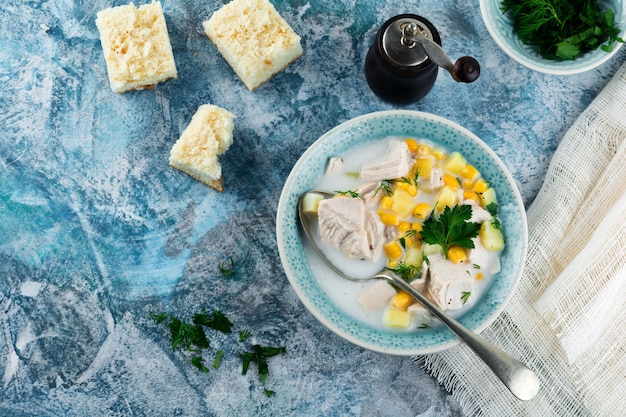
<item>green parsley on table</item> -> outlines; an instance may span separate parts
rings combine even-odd
[[[243,330],[239,332],[239,342],[242,342],[251,336],[251,332],[248,330]]]
[[[174,351],[178,348],[184,351],[194,353],[191,357],[191,364],[202,372],[208,373],[209,369],[204,365],[204,359],[201,355],[202,351],[210,347],[208,339],[204,331],[205,327],[227,334],[232,333],[233,323],[223,314],[218,310],[208,313],[203,309],[200,313],[196,313],[193,317],[192,324],[164,312],[151,316],[157,324],[166,323],[171,335],[171,350]],[[242,375],[246,374],[252,362],[256,363],[261,380],[264,384],[269,374],[268,358],[287,352],[285,347],[272,347],[256,344],[252,346],[252,351],[238,353],[242,361]],[[213,363],[213,369],[218,369],[224,355],[224,351],[219,349]],[[251,337],[251,331],[243,330],[238,333],[238,341],[242,342]],[[264,388],[265,396],[270,397],[274,396],[275,392]]]
[[[472,240],[478,235],[481,224],[467,221],[471,218],[473,208],[469,205],[456,205],[453,207],[446,206],[442,212],[436,217],[433,213],[424,221],[421,233],[423,241],[428,244],[439,245],[443,248],[446,257],[450,246],[455,244],[465,248],[474,249],[474,244]]]
[[[233,275],[235,271],[235,266],[234,261],[232,257],[229,257],[229,262],[224,261],[220,263],[218,267],[221,274],[226,277],[229,277]]]
[[[198,325],[202,325],[212,329],[220,331],[226,334],[231,333],[233,324],[229,319],[218,310],[214,310],[212,314],[209,314],[204,312],[195,314],[193,318],[193,323]]]
[[[261,380],[264,384],[269,374],[269,369],[267,361],[269,357],[275,356],[286,352],[286,347],[264,347],[257,344],[252,346],[252,351],[239,353],[239,355],[242,359],[242,375],[246,374],[252,361],[256,362]]]

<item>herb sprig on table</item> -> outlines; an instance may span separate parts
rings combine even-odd
[[[179,349],[192,354],[190,361],[192,365],[207,374],[210,370],[205,365],[204,358],[201,354],[203,350],[209,349],[210,344],[204,329],[207,328],[227,334],[232,333],[233,324],[224,314],[216,310],[209,314],[203,310],[194,315],[191,323],[185,321],[164,312],[153,316],[157,324],[166,323],[171,335],[171,351]],[[252,362],[257,364],[259,376],[264,385],[269,374],[269,367],[267,359],[286,352],[286,346],[274,347],[254,344],[251,351],[237,353],[242,360],[242,376],[246,374]],[[218,369],[224,354],[224,350],[218,350],[212,368]],[[251,331],[243,330],[238,333],[238,342],[243,342],[251,337]],[[268,397],[273,396],[275,392],[264,388],[264,392]]]
[[[514,30],[523,42],[536,48],[538,53],[546,59],[555,60],[569,60],[576,59],[581,53],[599,48],[607,52],[611,52],[613,41],[624,42],[618,35],[620,31],[618,26],[614,22],[614,11],[610,9],[603,11],[600,7],[597,0],[503,0],[501,6],[503,13],[508,14],[514,24]]]
[[[203,309],[194,315],[191,322],[186,321],[165,312],[151,315],[157,324],[166,324],[170,331],[171,341],[170,349],[174,352],[178,349],[191,355],[190,360],[191,364],[202,372],[208,373],[209,369],[205,364],[205,358],[201,355],[203,351],[210,348],[210,342],[204,329],[214,330],[225,334],[232,334],[234,325],[223,313],[215,309],[211,313]],[[257,364],[259,376],[264,385],[269,374],[268,358],[287,352],[285,346],[278,347],[264,346],[253,344],[251,352],[237,352],[242,361],[242,375],[246,374],[252,362]],[[233,259],[229,258],[230,262],[227,266],[224,262],[219,265],[220,273],[227,278],[233,274],[235,265]],[[238,331],[238,342],[242,343],[251,337],[252,333],[248,329]],[[216,353],[212,368],[218,369],[225,353],[220,349]],[[265,396],[272,397],[276,392],[264,388]]]

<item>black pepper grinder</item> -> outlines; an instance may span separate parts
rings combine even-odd
[[[440,66],[448,71],[456,81],[470,83],[477,79],[480,73],[479,63],[473,58],[465,56],[452,63],[441,47],[441,38],[435,27],[426,19],[414,14],[403,14],[394,17],[385,22],[378,31],[375,42],[369,49],[365,63],[365,76],[372,91],[383,100],[396,104],[405,105],[419,101],[429,93],[436,80]]]

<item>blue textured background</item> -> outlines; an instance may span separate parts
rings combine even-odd
[[[393,15],[410,12],[424,15],[437,27],[450,56],[474,55],[482,65],[482,76],[472,85],[459,85],[442,71],[433,90],[421,103],[405,107],[442,115],[468,128],[490,145],[509,167],[528,205],[538,191],[550,157],[567,128],[603,87],[626,55],[624,48],[608,64],[583,75],[560,77],[531,72],[508,58],[488,36],[477,3],[464,0],[396,1],[273,1],[279,11],[302,38],[303,56],[254,92],[248,92],[201,30],[200,26],[224,1],[165,0],[163,4],[179,76],[150,90],[117,95],[110,90],[95,20],[97,11],[126,2],[57,0],[43,1],[4,0],[0,4],[0,359],[0,416],[207,416],[255,415],[358,416],[462,416],[462,408],[410,359],[373,353],[347,343],[324,328],[304,308],[291,289],[281,267],[274,234],[276,207],[282,184],[301,153],[324,132],[346,120],[367,112],[395,108],[377,99],[367,88],[362,69],[365,55],[379,26]],[[222,310],[239,328],[252,330],[251,342],[287,346],[287,354],[270,359],[270,375],[265,386],[277,394],[267,399],[255,370],[242,377],[237,351],[246,348],[233,337],[215,335],[208,358],[219,348],[226,352],[221,368],[204,375],[191,366],[183,353],[171,352],[166,328],[155,324],[149,315],[165,310],[187,319],[201,308]],[[168,152],[200,104],[216,104],[236,114],[235,143],[222,159],[226,192],[221,194],[168,167]],[[221,276],[217,266],[232,256],[237,272],[229,278]]]

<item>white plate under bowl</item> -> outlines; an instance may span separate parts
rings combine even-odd
[[[502,271],[497,274],[484,294],[458,321],[475,332],[480,332],[493,322],[505,307],[518,283],[522,272],[527,250],[527,223],[522,199],[510,174],[495,153],[478,137],[466,129],[442,117],[417,111],[393,110],[363,115],[339,125],[322,136],[305,151],[292,170],[282,190],[277,213],[277,241],[282,264],[292,287],[306,308],[323,324],[338,335],[355,344],[374,351],[398,355],[413,355],[430,353],[449,348],[459,343],[457,337],[442,325],[406,332],[378,328],[350,314],[327,294],[320,284],[321,280],[335,279],[342,283],[342,278],[329,276],[330,270],[319,260],[300,231],[297,215],[297,207],[299,196],[313,187],[322,175],[329,158],[347,153],[352,149],[373,141],[379,141],[389,136],[402,136],[427,139],[444,146],[449,152],[458,151],[477,168],[496,190],[501,220],[507,245],[501,256]]]
[[[514,60],[530,69],[547,74],[564,75],[580,73],[590,70],[599,66],[610,59],[623,44],[615,41],[611,52],[606,52],[599,48],[595,50],[580,55],[577,59],[558,61],[545,59],[538,54],[534,48],[522,42],[514,31],[512,20],[502,12],[501,7],[502,0],[480,0],[480,7],[483,20],[491,36],[499,47]],[[605,0],[599,2],[600,7],[606,10],[610,7],[615,13],[615,21],[620,29],[619,37],[623,39],[626,35],[626,11],[622,0]]]

